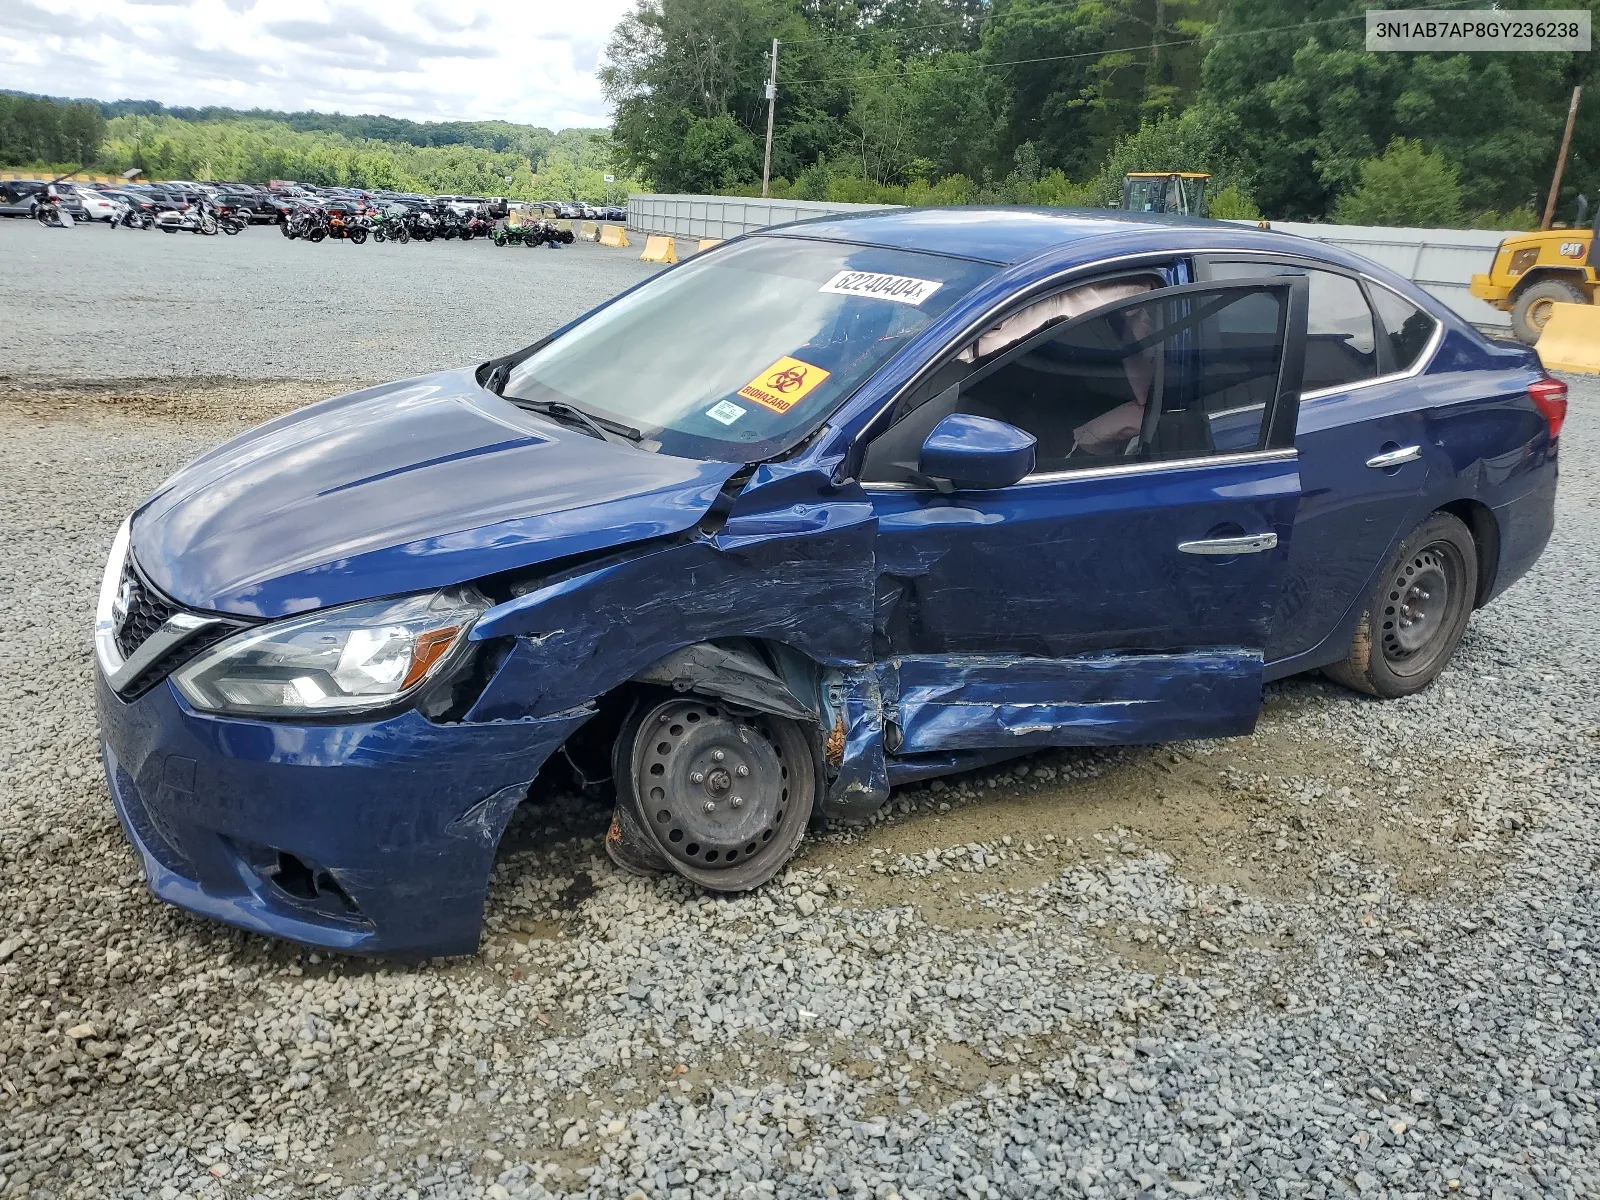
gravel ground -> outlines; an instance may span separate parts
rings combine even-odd
[[[173,375],[322,380],[387,380],[475,362],[518,348],[659,268],[639,263],[636,252],[580,242],[560,249],[496,247],[488,241],[394,244],[288,241],[272,226],[255,226],[232,238],[115,229],[96,224],[65,233],[27,220],[0,220],[0,262],[5,262],[4,341],[0,346],[0,368],[115,379]]]
[[[1474,619],[1457,660],[1431,691],[1381,704],[1310,678],[1275,684],[1253,737],[1114,751],[1053,752],[899,793],[871,828],[814,839],[775,885],[732,901],[618,874],[600,845],[606,811],[574,796],[540,795],[514,822],[492,884],[484,947],[478,958],[405,965],[331,959],[193,919],[151,899],[113,817],[96,756],[87,629],[100,567],[117,519],[177,464],[240,425],[337,389],[290,383],[69,387],[33,375],[0,385],[6,423],[0,665],[21,691],[0,722],[0,1195],[40,1197],[745,1197],[1344,1196],[1600,1195],[1596,1118],[1597,716],[1600,385],[1574,379],[1557,536],[1535,573]],[[308,247],[320,262],[356,262],[375,247]],[[184,254],[158,235],[78,235]],[[229,254],[269,238],[251,235],[197,248]]]

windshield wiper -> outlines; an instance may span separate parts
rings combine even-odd
[[[508,397],[510,401],[519,407],[577,425],[601,440],[608,441],[612,439],[607,435],[614,433],[634,443],[640,442],[644,435],[633,427],[594,416],[576,405],[562,401],[529,399]]]

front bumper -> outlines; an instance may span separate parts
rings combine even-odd
[[[108,784],[119,818],[140,857],[151,892],[172,904],[252,931],[355,954],[444,955],[476,952],[487,883],[501,831],[545,760],[588,714],[485,724],[434,724],[412,710],[367,723],[301,724],[215,717],[191,710],[165,681],[129,704],[117,697],[97,670],[98,706]]]

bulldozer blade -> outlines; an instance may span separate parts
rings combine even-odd
[[[1550,315],[1535,346],[1545,369],[1600,375],[1600,306],[1592,304],[1556,303],[1551,306]]]

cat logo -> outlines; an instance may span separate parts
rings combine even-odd
[[[1558,253],[1562,256],[1574,258],[1584,258],[1586,251],[1584,243],[1577,241],[1560,242]]]

